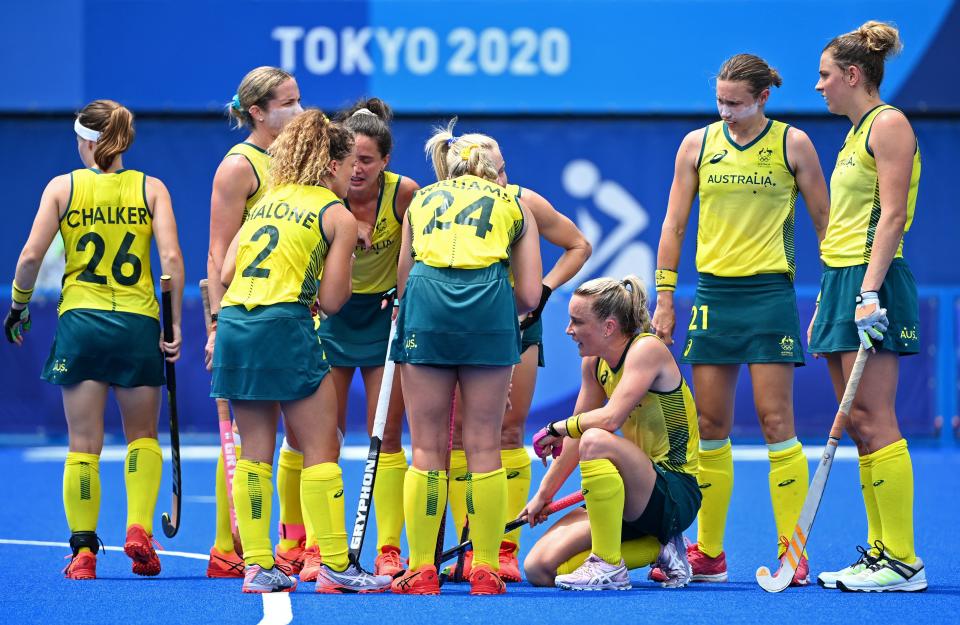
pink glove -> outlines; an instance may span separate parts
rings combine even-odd
[[[546,459],[547,450],[546,446],[551,443],[543,443],[543,439],[549,437],[556,438],[556,435],[550,432],[547,427],[543,427],[534,434],[532,442],[536,455],[542,459]],[[552,444],[551,454],[553,458],[559,457],[562,450],[562,438],[557,442]]]

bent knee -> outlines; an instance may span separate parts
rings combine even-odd
[[[526,580],[533,586],[544,587],[550,587],[554,585],[555,577],[555,570],[551,570],[546,564],[534,556],[528,556],[524,561],[524,571]]]
[[[597,428],[590,428],[584,432],[580,440],[579,452],[581,459],[586,460],[610,457],[611,449],[611,445],[617,437],[613,434],[605,430]]]

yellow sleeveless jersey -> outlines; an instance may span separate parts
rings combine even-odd
[[[58,309],[60,315],[71,309],[91,309],[135,313],[158,319],[159,313],[151,270],[150,252],[153,235],[151,210],[146,199],[146,174],[133,170],[120,170],[114,173],[103,173],[91,168],[71,171],[71,190],[67,208],[60,222],[60,232],[63,238],[66,260],[62,289]]]
[[[333,192],[323,187],[296,185],[283,185],[267,192],[259,204],[250,211],[240,230],[234,278],[222,301],[222,306],[243,305],[249,310],[259,306],[283,303],[297,303],[310,306],[316,298],[318,284],[329,243],[322,229],[322,216],[328,207],[341,202]]]
[[[696,476],[698,472],[699,454],[699,433],[696,408],[692,394],[686,382],[682,377],[678,388],[669,392],[649,391],[632,411],[621,429],[624,437],[636,444],[655,463],[669,470]],[[596,377],[609,400],[621,379],[627,352],[639,339],[656,335],[642,332],[632,340],[625,350],[619,362],[614,367],[599,357],[596,368]]]
[[[241,155],[250,163],[257,180],[257,189],[246,200],[244,209],[243,220],[245,221],[250,211],[259,204],[266,190],[268,175],[272,157],[264,150],[248,142],[243,142],[233,146],[226,156]]]
[[[821,258],[826,265],[833,267],[845,267],[869,263],[876,229],[881,213],[878,177],[875,158],[868,145],[872,125],[877,115],[886,110],[896,108],[888,105],[880,105],[869,111],[857,125],[850,130],[838,155],[830,184],[831,203],[828,228],[821,246]],[[903,233],[908,231],[912,223],[916,204],[921,167],[920,149],[918,144],[915,152],[907,199],[907,217]],[[902,258],[903,241],[902,237],[894,258]]]
[[[700,207],[697,240],[696,266],[699,272],[726,277],[740,277],[766,273],[787,273],[792,279],[795,273],[794,244],[794,211],[798,190],[786,153],[786,138],[789,125],[770,119],[765,129],[751,143],[741,146],[733,141],[724,122],[716,122],[706,127],[698,163]]]
[[[524,227],[523,214],[516,196],[509,193],[507,188],[475,176],[469,175],[441,181],[417,190],[408,210],[415,259],[434,267],[478,269],[509,260],[511,244],[522,234]]]
[[[400,243],[401,221],[397,213],[396,201],[402,176],[385,170],[380,193],[372,236],[371,246],[368,250],[357,244],[354,252],[355,259],[352,271],[352,292],[365,294],[382,293],[396,286]],[[345,202],[348,209],[350,203]]]

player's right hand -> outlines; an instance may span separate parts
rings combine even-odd
[[[32,323],[28,307],[18,309],[11,306],[5,319],[4,324],[4,332],[8,342],[17,344],[19,346],[23,344],[24,337],[24,333],[30,330]]]
[[[657,336],[667,345],[672,345],[673,341],[673,334],[676,323],[676,317],[674,308],[672,302],[658,300],[652,320],[652,325]]]
[[[373,225],[358,220],[358,244],[365,250],[370,249],[372,245]]]
[[[544,512],[547,506],[552,502],[552,498],[545,497],[538,491],[519,514],[517,518],[524,519],[533,527],[543,522],[547,519],[548,515]]]

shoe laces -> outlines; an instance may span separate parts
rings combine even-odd
[[[400,552],[393,549],[384,549],[378,557],[380,561],[391,566],[404,567],[403,559],[400,554]]]

